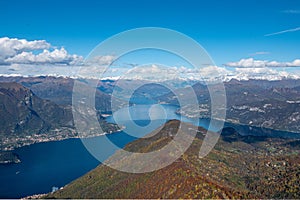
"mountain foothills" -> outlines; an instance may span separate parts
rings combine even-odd
[[[26,79],[22,84],[14,82],[8,78],[5,78],[5,82],[0,82],[0,114],[1,118],[0,127],[0,137],[1,143],[0,150],[11,150],[18,147],[38,142],[67,139],[73,137],[79,137],[75,130],[71,108],[73,81],[72,79],[62,79],[60,81],[52,81],[56,78],[51,77],[52,82],[45,78],[40,77],[36,79]],[[99,121],[106,132],[116,132],[119,128],[115,125],[106,123],[101,115],[98,115]],[[99,102],[99,107],[105,107],[102,105],[109,102],[105,98],[105,93],[102,97],[96,96],[104,100]],[[87,130],[87,136],[91,136],[96,135]],[[9,160],[0,160],[4,162],[9,162]],[[34,88],[35,93],[30,88]],[[7,157],[9,156],[1,156],[1,158]]]
[[[43,99],[49,100],[59,105],[66,106],[72,106],[72,96],[74,81],[74,79],[68,78],[59,77],[45,76],[40,76],[38,77],[0,77],[0,82],[16,82],[31,90],[35,94],[39,97]],[[96,106],[97,110],[101,110],[101,111],[105,112],[108,107],[109,109],[110,103],[110,96],[100,90],[96,90],[95,96],[98,101],[96,101]],[[102,82],[101,89],[105,90],[105,88],[113,88],[109,81],[107,82]],[[79,80],[84,84],[87,81],[83,80]]]
[[[165,124],[161,130],[153,136],[146,138],[142,138],[127,144],[124,150],[144,153],[159,149],[172,141],[179,126],[187,126],[185,134],[189,135],[188,130],[197,129],[197,134],[192,144],[182,156],[169,166],[153,172],[147,173],[136,174],[121,172],[108,167],[104,165],[99,166],[82,177],[72,182],[56,192],[43,196],[43,198],[161,198],[223,198],[221,199],[234,198],[300,198],[300,159],[299,155],[300,145],[300,140],[273,138],[254,136],[243,136],[238,133],[232,128],[225,128],[222,132],[221,136],[217,144],[211,152],[205,157],[200,159],[198,156],[204,137],[208,133],[205,129],[180,122],[176,120],[171,120]],[[121,159],[120,164],[124,165],[129,164],[126,158]],[[117,156],[118,152],[113,156]]]
[[[0,79],[0,88],[1,94],[0,105],[2,109],[0,110],[1,120],[0,124],[1,148],[7,150],[27,144],[51,140],[57,140],[77,136],[74,127],[72,116],[72,98],[74,79],[70,78],[45,76],[33,77],[2,77]],[[230,82],[224,82],[225,91],[224,95],[227,101],[226,116],[226,121],[233,126],[236,124],[243,125],[263,130],[274,129],[298,133],[300,126],[299,120],[300,118],[300,80],[289,79],[277,81],[255,80],[240,81],[232,79]],[[111,98],[113,91],[121,91],[126,87],[143,85],[137,88],[132,97],[126,95],[121,98],[113,98],[118,102],[118,106],[122,106],[127,98],[132,105],[137,104],[154,103],[180,105],[174,93],[181,95],[189,101],[190,96],[184,87],[192,86],[199,101],[199,105],[186,105],[179,109],[178,113],[191,118],[199,116],[199,112],[201,118],[209,118],[211,113],[210,91],[219,92],[220,90],[219,85],[213,85],[209,88],[204,84],[186,80],[177,80],[173,82],[153,83],[140,80],[124,80],[120,81],[110,80],[101,80],[96,87],[95,91],[95,105],[100,122],[106,127],[108,132],[119,129],[111,124],[108,125],[103,119],[104,114],[111,114]],[[88,80],[80,79],[76,79],[81,85],[88,85]],[[163,85],[171,85],[177,91],[172,91]],[[83,116],[87,113],[81,113]]]
[[[0,100],[1,110],[0,114],[1,118],[1,127],[0,131],[2,142],[1,144],[4,145],[9,141],[14,140],[18,140],[17,138],[29,135],[38,134],[44,134],[49,132],[51,128],[57,128],[63,126],[67,127],[72,125],[71,113],[65,109],[47,100],[43,100],[35,95],[28,89],[21,85],[17,83],[0,83]]]
[[[291,132],[298,132],[300,128],[300,106],[300,80],[290,79],[269,81],[265,80],[237,80],[233,79],[224,83],[225,91],[225,98],[227,103],[226,110],[226,121],[230,123],[240,124],[268,129],[274,129]],[[96,100],[96,109],[102,113],[111,113],[111,96],[114,90],[121,91],[125,88],[130,86],[143,85],[134,92],[133,97],[127,96],[123,96],[118,101],[118,105],[123,105],[123,99],[130,99],[131,104],[150,103],[154,103],[180,105],[174,93],[180,94],[189,101],[190,96],[184,87],[192,86],[199,101],[199,105],[187,105],[178,110],[178,113],[192,118],[199,117],[199,112],[201,118],[210,118],[211,110],[210,92],[220,92],[221,90],[218,85],[213,85],[208,88],[205,84],[193,81],[183,80],[177,80],[171,83],[167,81],[160,83],[150,83],[146,81],[138,80],[125,80],[121,81],[105,80],[101,80],[98,84],[95,96]],[[41,77],[31,77],[27,78],[21,77],[0,77],[0,81],[12,81],[17,82],[31,89],[38,97],[52,101],[59,105],[70,106],[72,102],[72,96],[74,80],[69,78]],[[175,93],[163,85],[170,86],[176,90]],[[84,85],[84,80],[81,81]]]
[[[286,80],[276,81],[254,80],[242,81],[232,80],[224,83],[225,90],[224,97],[227,101],[226,115],[227,127],[223,129],[219,141],[211,152],[206,157],[199,159],[198,154],[205,135],[210,133],[204,129],[175,120],[169,121],[158,131],[149,134],[149,138],[142,138],[129,143],[124,149],[134,152],[148,152],[159,149],[169,143],[174,137],[179,126],[185,126],[184,133],[187,137],[191,137],[190,130],[197,130],[197,134],[192,144],[182,156],[169,166],[154,172],[139,174],[133,174],[117,171],[104,165],[99,166],[87,174],[69,184],[62,189],[42,197],[45,198],[300,198],[300,159],[299,155],[300,147],[299,134],[300,122],[300,80]],[[72,97],[75,79],[60,77],[42,76],[38,77],[0,77],[0,138],[1,142],[0,163],[20,163],[19,157],[10,150],[25,145],[41,142],[66,139],[73,137],[86,137],[100,135],[92,130],[86,130],[86,135],[78,135],[75,129],[72,111]],[[88,80],[76,79],[89,92],[95,92],[95,104],[98,120],[107,133],[116,131],[120,129],[117,125],[106,122],[104,117],[112,113],[111,100],[114,91],[123,91],[123,87],[131,85],[135,86],[144,85],[135,90],[133,95],[114,99],[121,107],[128,99],[131,105],[152,103],[180,105],[174,94],[178,94],[187,99],[191,97],[187,92],[186,87],[192,86],[200,105],[187,105],[181,108],[176,112],[191,118],[195,117],[200,113],[200,118],[209,118],[211,111],[211,101],[209,91],[220,92],[222,88],[217,84],[209,86],[191,81],[172,82],[173,91],[158,83],[151,83],[140,80],[124,80],[120,82],[112,80],[100,80],[95,88],[91,87]],[[297,136],[281,139],[273,129],[284,131],[288,135]],[[83,111],[74,109],[73,114],[78,112],[85,119],[89,119],[88,110]],[[115,159],[123,165],[130,164],[126,159]],[[118,152],[109,159],[118,158]],[[248,129],[237,129],[237,125]]]
[[[226,109],[226,121],[235,124],[239,124],[267,129],[274,129],[278,130],[298,133],[300,129],[300,80],[290,80],[273,81],[259,80],[253,80],[243,81],[233,80],[224,83],[225,92],[223,95],[225,96],[227,104]],[[178,113],[192,118],[195,117],[199,117],[199,112],[201,118],[209,118],[211,114],[210,92],[222,92],[220,85],[212,85],[208,88],[207,86],[197,82],[193,87],[199,101],[199,105],[187,105],[178,110]],[[169,93],[159,97],[159,102],[168,103],[179,105],[173,93]],[[189,99],[190,94],[186,94],[185,89],[178,89],[178,93]]]

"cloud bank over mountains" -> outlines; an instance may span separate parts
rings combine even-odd
[[[230,62],[225,64],[225,66],[229,67],[240,68],[260,68],[271,67],[269,68],[278,67],[300,67],[300,59],[295,59],[294,61],[290,62],[280,62],[274,61],[260,60],[256,60],[253,58],[248,58],[246,59],[241,59],[240,61],[234,62]]]
[[[63,47],[59,48],[54,47],[50,44],[44,40],[39,40],[29,41],[25,39],[21,39],[4,37],[0,39],[0,64],[4,65],[19,64],[33,64],[31,65],[50,64],[73,65],[82,62],[83,58],[82,56],[74,55],[70,55]]]
[[[120,78],[131,79],[158,81],[177,79],[182,80],[195,80],[211,82],[216,81],[228,81],[232,79],[244,80],[253,79],[278,80],[285,79],[300,79],[300,59],[296,59],[290,62],[283,62],[263,60],[257,60],[253,58],[247,58],[234,62],[229,62],[221,66],[208,65],[208,66],[194,68],[190,66],[166,66],[165,63],[159,64],[146,64],[142,63],[138,64],[131,64],[122,58],[118,59],[113,55],[100,55],[86,61],[79,55],[73,54],[69,54],[64,47],[56,47],[44,40],[38,40],[30,41],[22,39],[4,37],[0,39],[0,76],[38,76],[42,75],[47,76],[58,76],[79,77],[109,79],[116,79]],[[258,52],[255,54],[268,54],[268,52]],[[78,76],[79,69],[83,72]],[[106,66],[112,63],[110,67],[106,68]],[[101,77],[99,74],[103,74]]]

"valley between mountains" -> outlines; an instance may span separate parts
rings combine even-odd
[[[169,120],[155,136],[134,140],[125,146],[125,150],[136,152],[148,152],[159,149],[172,141],[180,124],[188,127],[184,133],[190,138],[189,128],[198,131],[192,144],[182,156],[169,166],[154,172],[139,174],[133,174],[117,171],[101,164],[95,169],[57,191],[38,198],[300,198],[299,194],[300,176],[299,140],[300,114],[299,106],[300,100],[300,80],[286,80],[276,81],[254,80],[242,81],[232,80],[225,83],[227,105],[226,112],[226,126],[218,132],[221,136],[213,150],[204,158],[198,158],[199,150],[208,131],[203,128],[175,120]],[[79,136],[76,131],[72,115],[72,96],[74,79],[59,77],[42,76],[38,77],[0,77],[0,109],[1,120],[0,127],[1,151],[0,156],[2,164],[23,162],[21,158],[10,150],[26,145],[42,142],[61,140],[76,137],[90,137],[100,135],[92,130],[87,130],[85,135]],[[95,89],[96,93],[95,98],[98,121],[107,133],[113,133],[123,128],[106,121],[105,117],[112,114],[111,103],[111,95],[114,90],[121,90],[115,80],[101,80]],[[129,99],[130,105],[149,104],[158,104],[179,105],[173,92],[164,87],[159,83],[148,83],[142,81],[143,85],[135,91],[132,97],[123,97]],[[192,86],[199,103],[197,107],[189,106],[178,108],[177,113],[194,119],[196,113],[200,113],[200,118],[209,118],[211,113],[210,96],[206,85],[189,81],[183,81],[174,85],[177,94],[184,94],[185,87]],[[124,80],[129,84],[141,84],[140,80]],[[128,165],[125,158],[120,160],[120,165]],[[124,99],[116,99],[119,105],[123,105]],[[78,79],[81,84],[87,85],[87,81]],[[118,158],[117,151],[110,159]]]
[[[72,116],[72,96],[74,79],[69,78],[45,76],[38,77],[0,77],[1,100],[0,105],[3,108],[0,110],[1,120],[0,138],[2,142],[0,148],[3,150],[9,150],[32,143],[59,140],[78,136],[74,128],[74,124]],[[233,80],[224,83],[226,91],[227,106],[226,115],[226,121],[233,124],[241,124],[256,128],[257,126],[260,132],[268,132],[269,129],[275,129],[280,131],[293,132],[298,133],[300,126],[300,106],[300,80],[287,79],[279,81],[254,80],[242,81]],[[172,82],[173,87],[178,89],[177,93],[183,93],[189,99],[189,94],[185,94],[184,87],[191,85],[195,92],[199,102],[199,106],[192,105],[183,107],[178,110],[179,114],[192,118],[200,114],[200,118],[209,118],[211,113],[210,96],[207,86],[203,84],[190,81]],[[179,105],[173,93],[159,83],[155,84],[149,84],[145,81],[133,80],[128,80],[127,84],[145,84],[136,91],[131,105],[142,102],[153,103]],[[103,120],[103,116],[111,113],[111,97],[113,90],[118,90],[118,86],[117,81],[111,80],[99,81],[96,91],[96,101],[95,107],[97,111],[99,120],[108,133],[121,129],[113,124],[108,124]],[[88,132],[87,136],[97,135],[98,133]],[[122,99],[118,99],[120,105],[122,105]],[[82,84],[86,84],[85,80],[81,80]]]

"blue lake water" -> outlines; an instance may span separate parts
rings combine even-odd
[[[59,141],[35,144],[19,148],[14,151],[20,156],[22,162],[17,164],[0,165],[0,198],[18,198],[34,194],[51,192],[53,186],[57,187],[61,187],[69,183],[73,180],[83,175],[101,163],[91,155],[86,149],[81,140],[76,138]],[[125,109],[116,113],[115,118],[121,124],[126,126],[126,130],[104,136],[84,139],[88,143],[97,144],[97,148],[102,151],[103,158],[107,158],[114,153],[116,149],[109,149],[104,147],[106,136],[115,144],[121,148],[131,141],[148,133],[155,129],[169,119],[181,119],[179,115],[175,114],[177,107],[171,106],[163,106],[164,112],[161,107],[153,107],[149,106],[135,107],[130,112],[133,119],[144,131],[137,130],[135,126],[132,128],[127,117],[128,113]],[[152,120],[156,122],[149,125],[149,108]],[[201,126],[207,126],[209,122],[203,119]],[[106,120],[110,122],[115,121],[111,116]],[[191,120],[184,118],[182,120],[191,122]],[[129,133],[128,135],[124,131]]]
[[[92,156],[91,156],[82,143],[80,139],[67,139],[67,140],[43,143],[40,143],[16,149],[15,151],[21,158],[22,162],[18,164],[0,165],[0,178],[1,176],[0,198],[17,198],[38,193],[50,192],[53,186],[60,187],[81,176],[101,163]],[[106,137],[108,137],[116,144],[122,147],[133,139],[133,138],[122,132],[115,134],[111,134]],[[106,136],[101,136],[99,137],[85,139],[91,141],[101,144],[101,140]],[[109,150],[104,151],[103,155],[107,157],[114,152]]]
[[[80,139],[67,139],[67,140],[35,144],[19,148],[14,151],[20,156],[22,162],[18,164],[14,164],[0,165],[0,198],[18,198],[34,194],[45,193],[51,192],[52,187],[62,187],[96,167],[100,162],[91,155],[87,150]],[[176,114],[177,107],[166,105],[147,106],[134,106],[129,110],[123,109],[114,113],[114,117],[107,118],[107,122],[117,122],[127,128],[123,131],[98,137],[84,139],[85,143],[89,144],[101,152],[102,159],[107,158],[115,152],[117,148],[108,148],[106,145],[107,138],[120,148],[124,147],[127,143],[145,135],[163,124],[170,119],[177,119],[197,125],[195,120],[189,119]],[[239,129],[246,134],[252,131],[246,126],[235,126],[236,129]],[[204,119],[198,124],[206,129],[209,124],[209,120]],[[153,121],[149,122],[150,116]],[[133,119],[134,123],[129,119]],[[287,132],[283,134],[289,135]],[[257,130],[258,134],[260,130]]]

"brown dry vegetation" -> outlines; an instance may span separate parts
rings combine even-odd
[[[221,137],[215,148],[211,151],[209,155],[202,159],[198,159],[198,153],[205,133],[205,129],[199,128],[199,132],[193,143],[185,153],[174,163],[164,168],[151,173],[135,174],[120,172],[103,165],[100,166],[56,192],[46,196],[46,198],[212,198],[216,199],[235,198],[300,198],[300,167],[299,142],[291,140],[274,138],[250,137],[244,137],[239,135],[232,130]],[[156,149],[165,145],[173,139],[169,134],[170,130],[176,130],[180,121],[173,120],[168,122],[160,132],[151,138],[137,140],[127,145],[125,149],[146,152]]]

